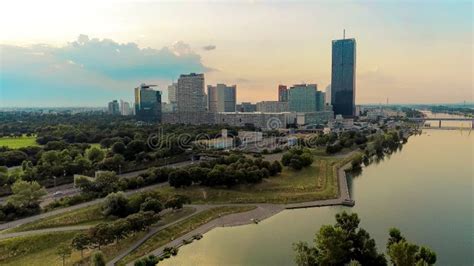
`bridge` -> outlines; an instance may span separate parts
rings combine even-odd
[[[426,121],[437,121],[439,122],[438,126],[440,129],[442,125],[442,121],[467,121],[471,122],[471,128],[474,129],[474,118],[462,117],[456,118],[430,117],[412,117],[414,118],[409,118],[409,120],[417,122],[422,122],[424,123]]]

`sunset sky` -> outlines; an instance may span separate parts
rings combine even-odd
[[[238,102],[244,101],[277,100],[277,84],[316,83],[321,91],[330,83],[331,55],[331,40],[342,38],[343,28],[348,38],[355,38],[357,42],[356,104],[385,102],[387,98],[393,103],[440,103],[473,101],[472,69],[473,55],[473,7],[471,1],[217,1],[210,2],[198,1],[161,2],[157,1],[34,1],[9,0],[0,2],[0,106],[104,106],[112,99],[133,100],[133,88],[142,82],[158,84],[160,89],[164,89],[182,73],[205,72],[206,84],[224,83],[237,85]]]

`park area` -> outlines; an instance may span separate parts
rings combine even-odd
[[[337,169],[351,160],[354,155],[342,157],[316,155],[312,164],[300,170],[295,170],[285,167],[279,175],[273,177],[265,178],[261,183],[249,185],[238,185],[231,188],[217,187],[193,186],[177,189],[166,185],[155,190],[165,198],[175,194],[185,195],[191,199],[193,204],[229,204],[229,206],[214,207],[198,213],[191,207],[185,207],[181,210],[165,213],[154,227],[170,226],[162,229],[133,251],[119,261],[121,265],[132,261],[164,245],[172,239],[184,234],[218,217],[232,213],[247,211],[255,207],[247,206],[231,206],[235,203],[245,204],[260,203],[270,203],[281,204],[337,198],[339,193],[337,177]],[[85,232],[87,228],[102,222],[112,222],[111,217],[106,217],[101,213],[101,204],[94,204],[86,207],[48,217],[7,230],[0,232],[0,264],[5,265],[61,265],[62,263],[56,252],[60,245],[70,243],[76,233]],[[146,235],[146,231],[140,231],[120,241],[105,246],[101,249],[107,261],[122,253],[135,242],[141,239]],[[80,251],[73,251],[66,261],[68,265],[81,261],[89,261],[92,253],[91,248],[84,251],[84,259],[81,259]],[[31,231],[32,230],[48,230],[38,234],[26,234],[15,237],[1,239],[1,234],[7,234]],[[71,231],[56,232],[55,228],[70,227]]]
[[[37,142],[36,141],[36,136],[28,136],[24,135],[20,137],[1,137],[0,140],[0,147],[5,146],[11,149],[18,149],[23,147],[32,146],[38,146]]]

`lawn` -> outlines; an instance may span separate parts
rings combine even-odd
[[[30,223],[24,224],[14,228],[2,231],[2,233],[20,232],[25,231],[42,229],[49,228],[69,226],[77,225],[96,224],[107,219],[102,215],[100,208],[100,204],[98,204],[64,213],[55,215],[35,221]]]
[[[29,146],[39,146],[36,142],[36,136],[28,136],[24,135],[20,137],[1,137],[0,140],[0,147],[2,146],[6,146],[12,149],[16,149]]]
[[[118,262],[118,265],[124,265],[139,258],[168,243],[172,239],[177,238],[210,221],[222,216],[234,213],[249,211],[255,208],[254,206],[239,206],[237,207],[226,206],[222,207],[218,207],[207,210],[197,214],[189,218],[167,228],[160,231],[145,242],[135,250]]]
[[[60,259],[55,253],[58,247],[62,244],[69,243],[77,232],[63,232],[61,233],[52,233],[20,237],[6,239],[0,240],[0,265],[42,265],[47,266],[58,265],[62,265],[62,261]],[[72,257],[67,259],[67,262],[80,258],[80,252],[73,252]]]
[[[317,156],[311,166],[298,171],[287,168],[278,176],[265,179],[260,184],[246,185],[240,185],[231,189],[223,188],[212,188],[200,186],[193,186],[185,188],[176,189],[167,185],[157,190],[164,194],[184,194],[191,198],[193,203],[292,203],[326,199],[337,198],[339,193],[336,168],[347,159],[330,157]]]
[[[55,253],[60,244],[69,244],[74,236],[79,231],[66,232],[42,234],[22,237],[18,237],[0,240],[0,265],[62,265],[62,261]],[[102,247],[101,250],[104,253],[106,260],[110,260],[126,249],[135,242],[142,238],[148,232],[142,231],[128,237],[116,243]],[[175,221],[185,216],[191,215],[195,210],[194,208],[186,207],[181,210],[164,214],[162,218],[155,226],[160,226]],[[71,257],[66,260],[66,265],[72,265],[81,261],[89,261],[93,250],[84,250],[84,259],[82,259],[79,251],[73,250]],[[88,211],[94,209],[88,207]]]

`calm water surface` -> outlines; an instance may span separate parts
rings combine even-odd
[[[473,265],[473,244],[474,232],[473,227],[474,131],[469,136],[469,131],[425,130],[421,136],[412,136],[402,150],[387,157],[383,161],[364,168],[362,174],[350,180],[351,190],[357,204],[353,208],[335,207],[316,208],[285,211],[258,224],[227,228],[217,228],[206,234],[203,239],[181,248],[177,257],[164,261],[164,265],[293,265],[292,243],[300,240],[312,241],[315,232],[324,224],[334,224],[334,215],[344,209],[358,213],[362,221],[361,226],[370,232],[371,236],[375,238],[380,251],[384,251],[389,227],[398,227],[410,241],[429,246],[437,252],[439,265]]]

